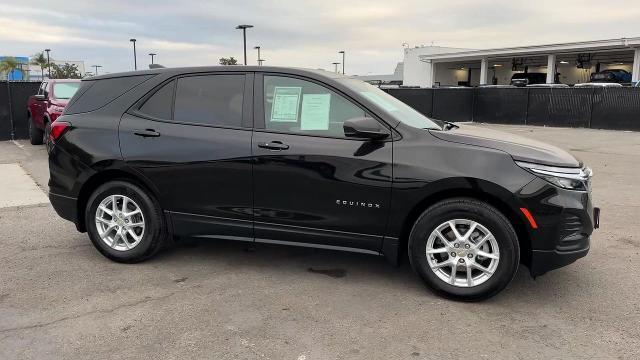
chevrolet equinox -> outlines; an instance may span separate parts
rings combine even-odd
[[[174,239],[189,237],[294,245],[381,255],[396,264],[406,257],[424,282],[437,293],[455,299],[471,301],[492,297],[508,285],[522,262],[534,277],[571,263],[587,254],[591,232],[598,227],[599,210],[592,205],[590,189],[592,171],[569,153],[546,144],[485,128],[430,119],[377,88],[355,79],[322,71],[269,67],[230,66],[160,69],[114,74],[85,79],[60,118],[52,124],[49,137],[50,201],[60,216],[74,222],[79,231],[86,232],[97,250],[111,260],[130,264],[150,258]]]

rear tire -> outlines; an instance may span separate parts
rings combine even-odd
[[[169,235],[163,214],[158,202],[141,187],[130,182],[124,181],[110,181],[97,188],[88,200],[85,215],[85,222],[88,234],[93,244],[100,253],[113,261],[125,263],[134,263],[143,261],[153,256],[162,249]],[[125,214],[136,213],[129,216]]]
[[[31,144],[34,145],[42,145],[43,143],[44,135],[44,131],[37,128],[33,122],[31,115],[28,116],[29,135],[29,139]]]
[[[412,266],[427,286],[437,293],[448,298],[464,301],[480,301],[496,295],[506,287],[514,277],[519,265],[520,250],[516,232],[506,217],[495,208],[484,202],[468,198],[454,198],[439,202],[427,209],[416,221],[409,236],[408,251]]]

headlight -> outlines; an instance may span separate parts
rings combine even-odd
[[[527,170],[537,176],[559,187],[566,189],[583,191],[587,191],[590,186],[590,180],[593,175],[592,170],[586,166],[582,168],[555,167],[523,162],[516,161],[517,165]]]

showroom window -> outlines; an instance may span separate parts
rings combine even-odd
[[[269,130],[324,136],[339,137],[344,137],[343,123],[349,119],[364,117],[365,113],[362,109],[335,92],[313,82],[282,76],[264,76],[264,94],[265,128]]]
[[[171,81],[164,85],[149,98],[139,110],[139,112],[154,118],[163,119],[172,119],[172,110],[173,96],[175,84],[175,81]]]
[[[243,98],[245,79],[245,75],[205,75],[179,78],[177,83],[174,116],[175,121],[226,127],[241,127],[242,121]]]

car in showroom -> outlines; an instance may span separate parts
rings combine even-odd
[[[30,96],[27,103],[27,109],[29,136],[31,144],[36,145],[41,145],[46,141],[51,123],[55,121],[62,113],[68,102],[78,89],[80,85],[80,79],[46,79],[40,86],[37,94]]]
[[[623,83],[627,84],[632,82],[632,74],[624,69],[608,69],[597,72],[590,74],[590,82],[618,83]]]
[[[538,84],[542,84],[546,83],[546,73],[535,73],[524,72],[520,73],[513,73],[510,84],[514,86],[521,87]],[[558,80],[556,77],[556,83]]]
[[[438,293],[454,299],[473,301],[492,297],[508,285],[522,262],[534,277],[573,262],[587,254],[593,229],[599,225],[599,210],[591,203],[591,169],[568,153],[550,145],[484,128],[430,119],[375,86],[342,75],[323,71],[272,67],[231,66],[158,69],[105,75],[82,80],[81,87],[51,129],[49,198],[56,212],[87,234],[97,250],[109,259],[132,264],[149,258],[176,239],[191,238],[293,245],[384,256],[395,265],[407,258],[426,285]]]

